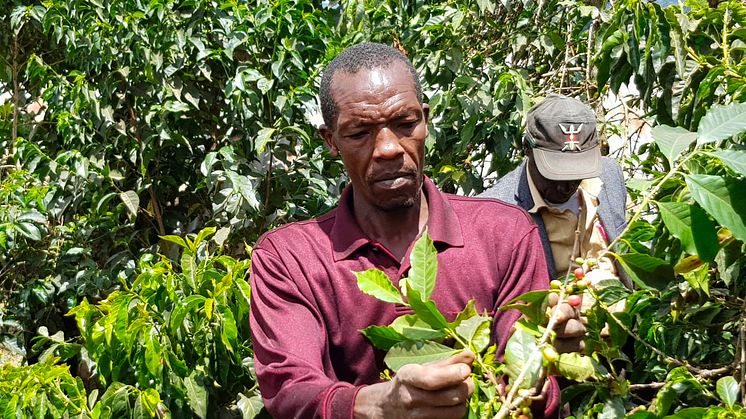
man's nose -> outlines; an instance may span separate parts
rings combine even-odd
[[[399,141],[399,137],[390,129],[385,127],[377,131],[375,142],[374,158],[387,159],[392,159],[401,155],[404,151]]]

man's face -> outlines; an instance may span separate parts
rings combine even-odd
[[[331,93],[338,110],[337,122],[332,127],[322,126],[320,131],[333,156],[340,155],[351,180],[356,199],[363,199],[364,203],[385,211],[394,211],[413,206],[417,202],[423,179],[424,142],[428,134],[427,124],[428,107],[419,102],[411,74],[403,63],[393,63],[386,68],[363,69],[355,74],[339,71],[333,77]]]
[[[528,158],[528,168],[530,172],[532,181],[545,201],[555,204],[560,204],[566,202],[575,192],[583,179],[565,181],[546,179],[540,172],[533,158],[533,154],[530,149],[527,154]]]

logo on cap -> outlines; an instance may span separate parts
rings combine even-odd
[[[569,127],[562,124],[558,124],[564,134],[567,136],[564,142],[564,145],[561,151],[580,151],[582,150],[577,139],[576,134],[580,133],[582,129],[583,125],[582,122],[576,129],[574,124],[570,124]]]

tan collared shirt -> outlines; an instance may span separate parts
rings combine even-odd
[[[553,254],[557,276],[564,276],[570,266],[576,267],[574,259],[579,256],[585,258],[596,258],[600,267],[616,274],[614,266],[610,259],[600,257],[606,249],[608,244],[603,226],[598,216],[599,196],[603,183],[599,177],[582,180],[578,193],[572,196],[568,202],[560,207],[553,206],[546,202],[535,187],[529,171],[527,171],[528,181],[534,204],[528,213],[539,213],[542,217]],[[576,226],[579,230],[579,251],[574,251],[575,235]]]

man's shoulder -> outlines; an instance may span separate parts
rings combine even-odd
[[[518,186],[520,182],[520,178],[523,172],[523,164],[522,164],[498,179],[495,184],[478,196],[484,198],[492,198],[511,203],[516,203],[516,194]]]
[[[304,245],[310,242],[323,241],[333,226],[336,216],[336,208],[318,217],[307,220],[291,222],[275,228],[263,234],[256,242],[254,248],[263,248],[283,246],[293,246]]]
[[[486,224],[505,225],[505,223],[513,223],[520,221],[532,226],[532,220],[528,213],[522,208],[512,203],[496,198],[481,195],[477,197],[470,197],[448,194],[444,194],[456,212],[463,221],[472,222],[470,221]]]

